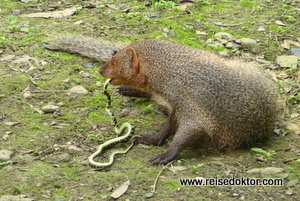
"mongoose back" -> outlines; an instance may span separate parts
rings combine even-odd
[[[170,42],[158,40],[143,40],[129,45],[110,43],[84,37],[77,37],[66,35],[53,40],[54,44],[67,51],[87,56],[98,61],[109,59],[100,70],[100,74],[106,78],[111,78],[111,85],[121,85],[130,91],[150,97],[170,110],[169,118],[160,132],[155,135],[143,135],[137,139],[138,143],[161,145],[171,135],[175,135],[169,149],[165,152],[151,158],[150,162],[157,164],[161,163],[165,164],[175,159],[184,147],[202,138],[209,138],[211,146],[215,147],[222,151],[240,147],[249,147],[255,142],[266,138],[272,131],[277,115],[277,99],[273,81],[252,63],[246,63],[239,60],[227,60],[207,51],[190,48]],[[112,53],[121,50],[112,57]]]

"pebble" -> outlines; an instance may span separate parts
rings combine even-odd
[[[23,96],[25,99],[29,99],[33,97],[33,94],[31,92],[25,91],[27,92],[24,92]]]
[[[231,49],[237,49],[241,46],[239,44],[231,42],[229,42],[226,44],[226,48]]]
[[[267,167],[265,168],[254,168],[247,171],[248,174],[252,174],[259,173],[264,175],[273,174],[277,174],[283,172],[284,170],[283,168],[273,167]]]
[[[215,34],[214,37],[225,39],[233,39],[233,36],[231,34],[224,32],[219,32]]]
[[[294,194],[294,193],[293,189],[289,188],[286,192],[287,193],[285,194],[290,196]]]
[[[220,51],[219,54],[220,56],[225,57],[230,57],[230,52],[226,50],[222,50],[224,51]]]
[[[257,45],[257,44],[256,40],[249,38],[242,38],[238,40],[242,45],[248,46],[252,47]]]
[[[84,67],[89,68],[94,68],[94,65],[91,63],[87,63],[89,64],[84,65]]]
[[[0,150],[0,161],[6,161],[10,160],[14,153],[13,151],[7,150]]]
[[[202,31],[196,30],[196,34],[198,35],[202,35],[207,36],[208,34],[207,33]]]
[[[88,90],[81,86],[74,86],[76,87],[71,87],[73,88],[69,89],[69,92],[79,94],[85,95],[88,94]]]
[[[297,56],[300,56],[300,48],[291,48],[291,53]]]
[[[285,68],[290,68],[295,69],[297,68],[298,60],[297,56],[293,55],[281,55],[276,58],[276,62],[280,67]]]
[[[47,105],[41,108],[41,110],[45,113],[52,113],[58,110],[59,108],[59,106],[51,105]]]
[[[92,76],[88,73],[83,71],[80,71],[79,74],[80,76],[89,78],[90,77]]]

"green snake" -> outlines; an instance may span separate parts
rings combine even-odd
[[[109,158],[109,161],[104,163],[96,162],[95,163],[94,158],[101,154],[103,150],[117,143],[122,142],[128,141],[134,133],[134,129],[133,125],[127,122],[123,123],[119,128],[117,124],[117,120],[113,112],[110,110],[111,106],[111,97],[109,93],[107,91],[107,87],[109,84],[110,79],[108,79],[105,83],[103,89],[104,94],[107,96],[107,104],[105,109],[110,116],[111,118],[111,122],[114,128],[115,133],[119,135],[123,133],[127,128],[127,133],[122,136],[115,138],[111,139],[100,145],[99,146],[96,152],[91,155],[88,159],[90,164],[95,167],[97,168],[106,167],[112,165],[114,161],[114,156],[117,154],[124,154],[128,152],[131,148],[133,146],[134,142],[132,142],[130,146],[124,151],[116,151],[111,154]]]

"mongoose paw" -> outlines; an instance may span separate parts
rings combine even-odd
[[[162,154],[159,154],[149,159],[149,163],[150,162],[155,165],[158,164],[165,164],[163,165],[167,164],[172,161],[176,158],[177,154],[173,155],[169,155],[168,152],[168,151]]]
[[[131,88],[132,87],[125,86],[122,86],[118,87],[118,93],[124,96],[133,97],[144,98],[146,98],[150,99],[151,97],[151,95],[146,92],[143,92],[139,90]]]
[[[154,137],[156,136],[150,135],[141,135],[143,136],[135,137],[135,139],[134,137],[135,143],[140,144],[150,145],[161,146],[163,144],[164,140],[158,139]]]

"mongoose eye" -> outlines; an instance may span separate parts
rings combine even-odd
[[[113,56],[119,51],[114,50],[113,51],[112,56]]]

